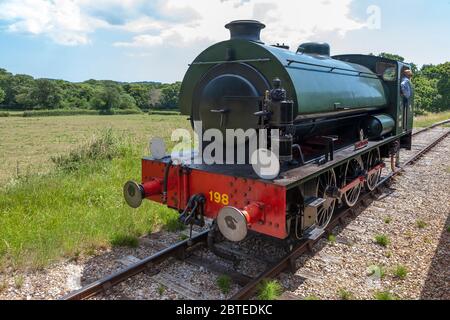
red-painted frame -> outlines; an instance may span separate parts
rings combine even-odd
[[[199,170],[200,169],[182,167],[178,165],[171,165],[169,171],[167,189],[167,206],[179,210],[184,209],[190,197],[195,194],[203,194],[206,199],[204,214],[209,218],[216,218],[219,211],[225,204],[215,202],[210,196],[210,191],[228,195],[228,205],[242,210],[247,205],[253,202],[263,203],[261,219],[257,222],[250,225],[249,228],[257,232],[275,237],[280,239],[284,239],[288,236],[286,230],[286,187],[264,182],[259,180],[230,176],[217,173]],[[166,163],[156,160],[146,159],[142,159],[142,184],[157,178],[163,179]],[[162,194],[148,197],[148,199],[161,203],[163,202]]]

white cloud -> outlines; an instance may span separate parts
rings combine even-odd
[[[259,19],[268,26],[262,33],[262,39],[268,43],[285,42],[291,45],[295,45],[323,32],[335,32],[343,36],[349,31],[365,27],[365,23],[356,20],[350,16],[350,5],[352,0],[280,0],[274,1],[260,0],[143,0],[4,0],[0,4],[0,19],[8,23],[7,31],[26,33],[37,35],[46,35],[56,42],[65,45],[77,45],[89,43],[91,33],[98,29],[120,30],[134,34],[129,41],[115,42],[114,46],[127,47],[153,47],[165,44],[182,47],[205,41],[212,42],[228,39],[228,32],[223,26],[230,21],[238,19]]]
[[[275,1],[261,0],[195,0],[189,1],[169,0],[164,3],[167,10],[178,10],[182,7],[186,8],[187,4],[198,12],[199,18],[193,23],[189,24],[183,23],[171,23],[158,33],[148,34],[141,34],[133,37],[131,41],[114,43],[116,46],[129,47],[152,47],[163,44],[171,44],[177,46],[187,46],[193,43],[208,40],[212,42],[228,39],[228,31],[223,27],[226,23],[238,19],[256,19],[265,23],[267,27],[262,33],[262,40],[269,43],[284,42],[294,46],[298,45],[302,41],[311,40],[315,35],[325,32],[335,32],[343,37],[347,32],[365,27],[365,23],[354,19],[350,15],[350,5],[353,0],[318,1],[306,0],[279,0]]]
[[[149,31],[158,31],[158,32],[164,29],[164,23],[161,22],[149,17],[145,16],[144,16],[128,22],[116,28],[135,33],[139,33]]]
[[[5,20],[9,22],[7,30],[11,32],[31,33],[36,35],[43,34],[47,35],[56,42],[65,45],[72,45],[85,44],[89,42],[88,34],[96,29],[105,25],[104,22],[91,16],[87,16],[82,14],[80,6],[76,1],[66,0],[55,0],[51,2],[42,0],[23,0],[13,1],[7,0],[0,4],[0,20]]]

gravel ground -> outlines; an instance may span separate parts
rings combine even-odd
[[[66,261],[55,264],[44,270],[40,270],[29,272],[13,272],[6,274],[0,272],[0,299],[57,299],[68,293],[81,287],[82,286],[118,270],[123,268],[126,264],[120,261],[129,256],[143,258],[157,251],[163,246],[167,246],[179,240],[180,234],[161,231],[152,234],[148,237],[141,238],[139,248],[132,248],[120,247],[99,251],[92,257],[82,257],[76,261]]]
[[[295,299],[311,298],[328,299],[339,299],[344,296],[359,299],[373,299],[376,292],[385,291],[400,299],[450,299],[450,233],[445,230],[450,224],[450,138],[447,138],[395,180],[390,189],[384,190],[390,195],[374,202],[365,209],[359,208],[360,213],[357,218],[348,221],[347,226],[335,228],[336,242],[321,240],[314,248],[314,254],[300,257],[297,261],[298,271],[294,274],[283,273],[278,279],[285,289],[284,298]],[[98,252],[95,257],[85,257],[75,261],[66,261],[53,265],[45,270],[22,273],[0,273],[0,299],[56,299],[78,288],[124,267],[180,240],[180,234],[161,231],[141,239],[139,248],[115,248]],[[194,264],[170,259],[153,269],[127,280],[94,299],[225,299],[238,290],[238,285],[232,284],[228,294],[222,294],[216,283],[218,275]],[[267,261],[284,253],[280,247],[256,237],[247,241],[240,248],[228,243],[230,250],[240,250],[243,254],[244,261],[237,266],[237,271],[247,275],[254,275],[263,270]],[[231,263],[218,258],[206,250],[196,251],[196,258],[212,261],[225,268],[232,269]],[[386,247],[375,244],[375,235],[386,235],[390,242]],[[437,129],[427,134],[420,135],[423,145],[443,130]],[[407,272],[403,280],[393,275],[393,271],[399,265],[404,266]],[[378,273],[369,276],[375,265],[385,270],[381,278]],[[401,153],[403,159],[408,158],[414,151]],[[417,221],[422,221],[426,224],[420,229]],[[415,139],[414,143],[420,145],[421,141]],[[251,258],[256,254],[260,259]]]
[[[450,299],[450,234],[447,230],[450,224],[450,138],[447,138],[412,166],[407,167],[404,173],[396,179],[387,192],[392,192],[389,196],[373,202],[367,209],[359,209],[360,213],[357,218],[349,221],[345,228],[337,227],[333,233],[337,235],[335,243],[322,239],[314,249],[315,253],[311,256],[304,256],[297,260],[298,269],[295,275],[282,274],[279,279],[287,290],[285,297],[332,299],[352,298],[357,299],[373,299],[376,292],[389,292],[392,297],[400,299]],[[390,243],[385,247],[376,243],[375,239],[376,235],[386,235]],[[406,267],[406,276],[402,279],[394,274],[398,266]],[[373,274],[374,266],[381,268],[385,272]],[[409,155],[405,154],[402,158],[406,159]]]

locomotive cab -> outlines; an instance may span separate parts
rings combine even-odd
[[[389,102],[385,112],[390,115],[394,120],[396,125],[392,132],[395,134],[406,134],[406,136],[401,139],[403,148],[411,149],[411,140],[410,138],[413,126],[414,91],[412,95],[409,106],[404,107],[401,95],[401,84],[402,72],[405,68],[410,69],[410,65],[402,62],[381,57],[369,55],[354,55],[342,55],[334,56],[333,58],[338,60],[360,64],[365,66],[371,70],[383,80],[383,83],[386,88],[385,92]]]

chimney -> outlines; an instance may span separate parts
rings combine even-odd
[[[230,30],[230,39],[232,40],[237,39],[241,39],[260,43],[264,43],[260,39],[260,35],[261,29],[265,28],[264,24],[258,21],[254,20],[237,20],[229,23],[225,25],[225,29],[226,28]]]

